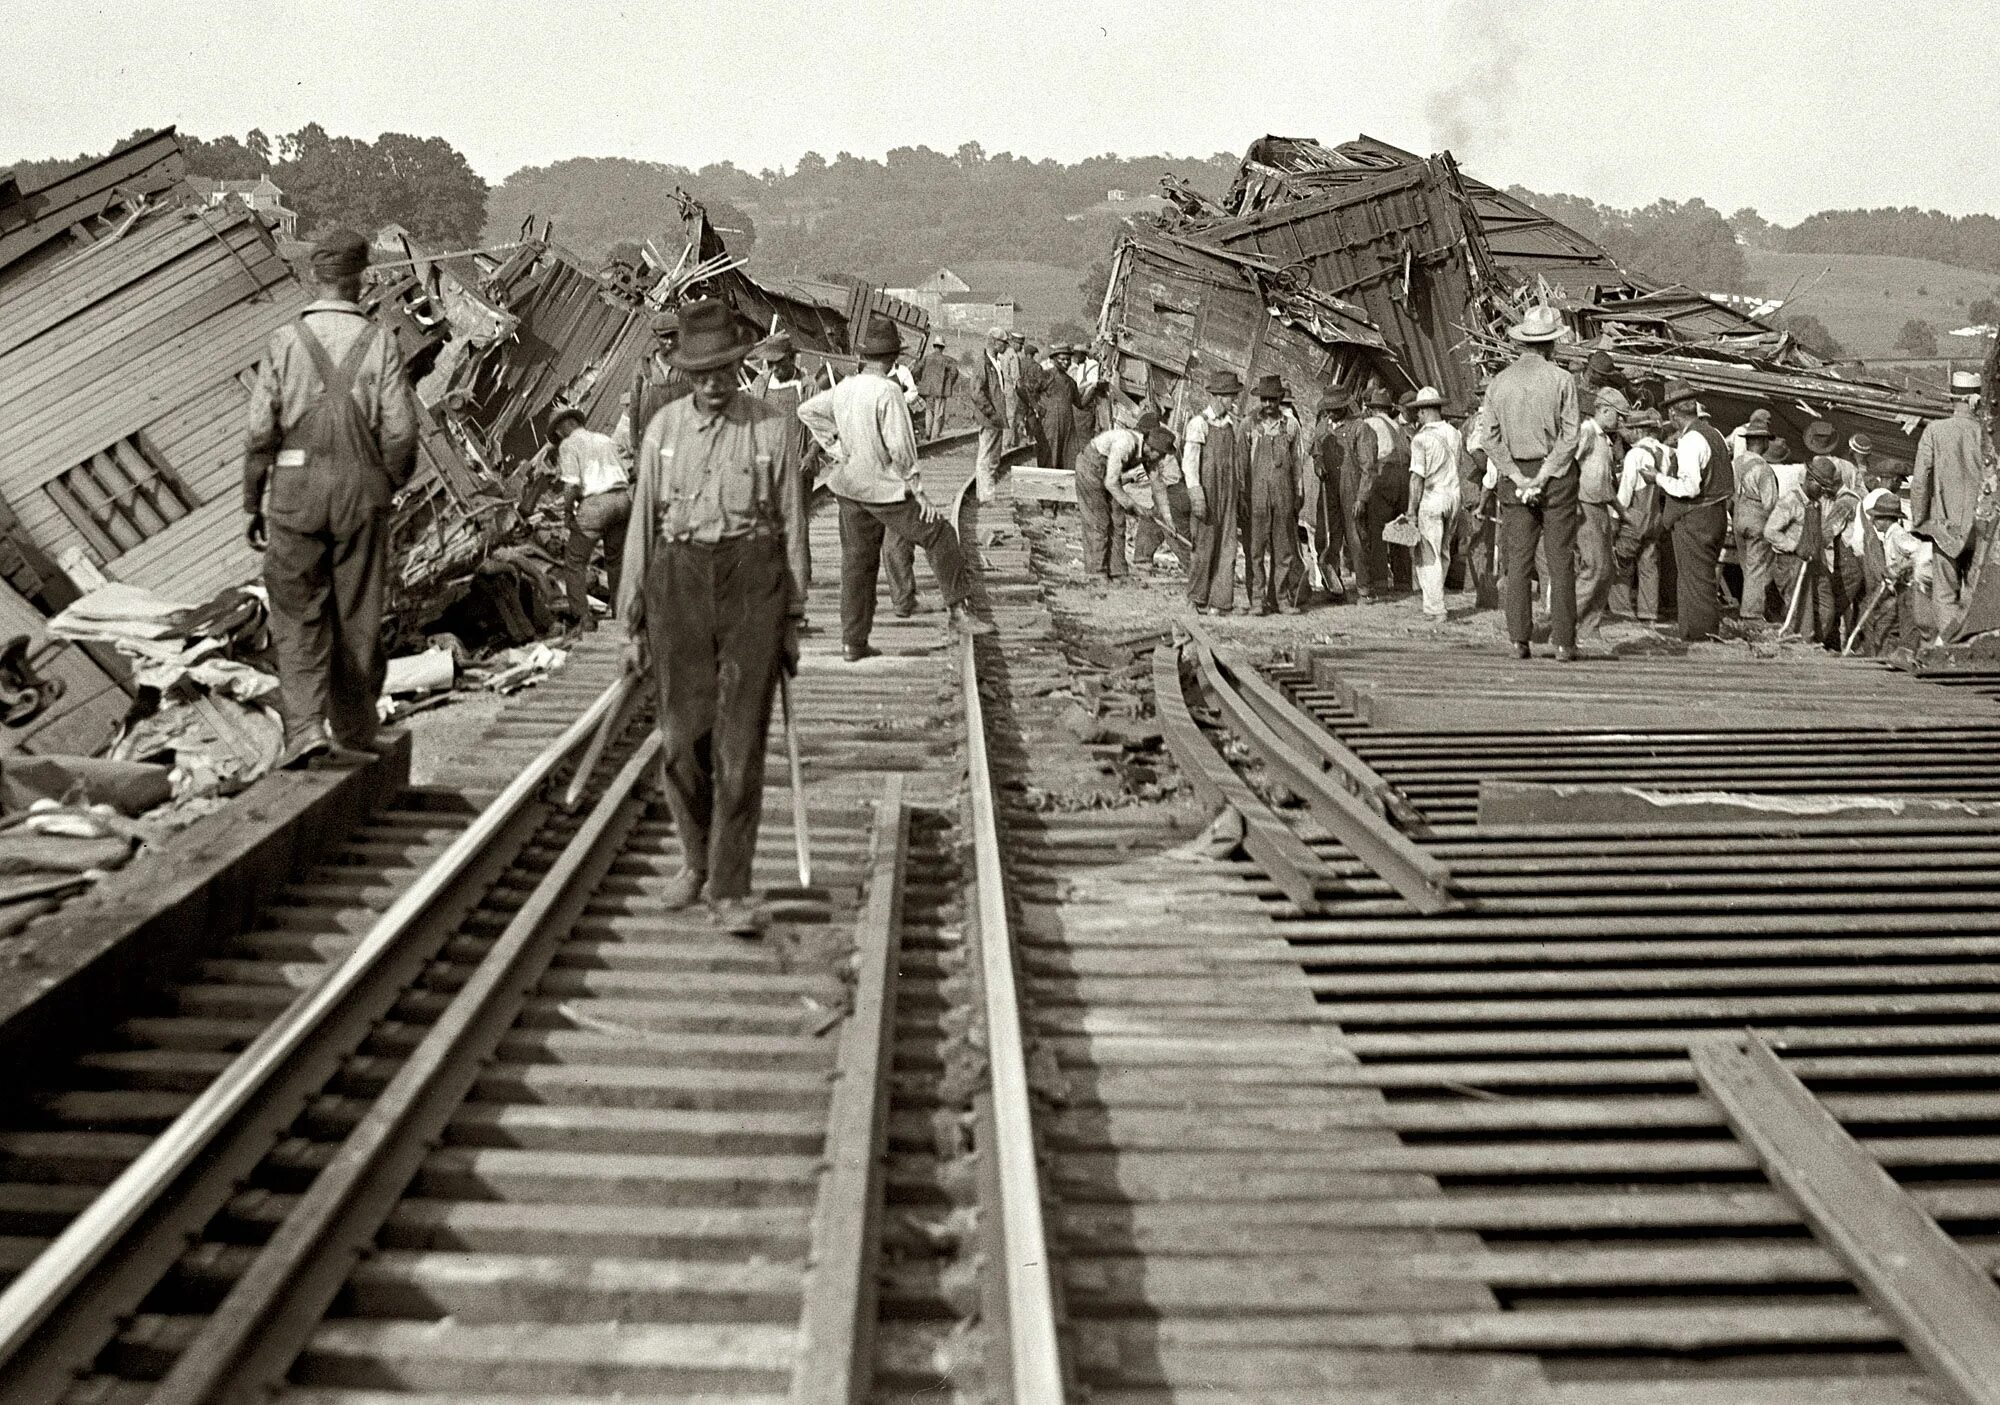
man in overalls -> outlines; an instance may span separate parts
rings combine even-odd
[[[1183,480],[1188,491],[1195,530],[1187,597],[1199,614],[1229,613],[1233,604],[1236,556],[1247,514],[1247,455],[1242,422],[1235,414],[1235,402],[1243,387],[1236,372],[1222,369],[1209,377],[1209,404],[1187,422],[1183,437]]]
[[[1298,419],[1285,405],[1285,388],[1278,374],[1264,374],[1257,381],[1258,410],[1245,424],[1249,512],[1246,579],[1247,595],[1256,614],[1297,613],[1301,573],[1297,541],[1300,482],[1306,470],[1305,433]]]
[[[252,389],[245,457],[244,499],[249,544],[263,553],[286,730],[281,766],[297,766],[330,751],[336,761],[357,762],[373,754],[378,698],[386,670],[381,631],[389,545],[388,511],[392,496],[410,476],[418,437],[413,395],[395,339],[366,316],[357,304],[369,246],[359,234],[341,229],[321,240],[310,256],[319,295],[295,321],[273,331]]]
[[[635,469],[633,506],[616,614],[628,631],[627,665],[636,670],[649,649],[658,683],[666,797],[683,853],[683,868],[669,881],[664,899],[669,910],[689,906],[706,892],[724,929],[750,936],[762,930],[766,916],[750,898],[751,870],[761,818],[766,737],[779,671],[797,667],[797,627],[806,603],[807,530],[795,437],[786,414],[739,390],[738,374],[751,342],[726,303],[705,299],[684,307],[672,363],[689,380],[691,394],[667,402],[645,427]]]

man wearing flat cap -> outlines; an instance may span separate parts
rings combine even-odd
[[[729,306],[718,300],[701,300],[684,306],[672,365],[687,378],[691,393],[667,402],[646,425],[636,465],[633,506],[617,613],[629,634],[628,667],[650,654],[658,690],[665,792],[683,854],[683,868],[666,886],[668,908],[688,907],[706,892],[724,928],[754,935],[765,917],[751,898],[751,872],[762,808],[766,734],[780,672],[797,668],[797,631],[806,602],[807,524],[794,438],[785,415],[739,390],[739,370],[752,342]]]
[[[1508,334],[1522,348],[1516,360],[1494,377],[1482,407],[1482,440],[1497,480],[1506,626],[1518,657],[1531,657],[1533,594],[1530,583],[1538,546],[1546,546],[1551,635],[1557,660],[1573,659],[1576,645],[1575,547],[1579,524],[1579,489],[1574,460],[1580,431],[1575,378],[1553,360],[1553,347],[1564,331],[1560,316],[1548,305],[1530,308]]]
[[[991,628],[968,614],[969,586],[956,528],[923,491],[913,426],[898,383],[890,377],[902,347],[895,323],[879,316],[870,322],[859,345],[860,370],[804,402],[796,412],[831,461],[826,483],[838,501],[842,557],[841,606],[844,657],[855,663],[880,653],[869,642],[875,614],[876,584],[887,537],[907,550],[923,547],[955,628],[966,633],[986,633]]]
[[[1800,488],[1781,497],[1766,523],[1765,538],[1774,550],[1774,565],[1778,586],[1787,603],[1787,621],[1801,637],[1836,641],[1839,613],[1834,540],[1843,528],[1828,522],[1828,512],[1845,498],[1848,510],[1859,506],[1844,490],[1839,468],[1828,456],[1818,455],[1808,463]]]
[[[1773,434],[1770,412],[1759,407],[1732,437],[1743,445],[1733,455],[1734,498],[1731,511],[1733,532],[1742,579],[1740,618],[1748,623],[1768,620],[1768,599],[1774,576],[1772,549],[1762,531],[1782,494],[1777,477],[1766,457]]]
[[[1993,444],[1976,413],[1981,400],[1981,384],[1977,373],[1955,372],[1951,376],[1952,416],[1927,423],[1921,433],[1910,483],[1909,506],[1913,533],[1932,542],[1931,592],[1940,640],[1950,640],[1964,609],[1964,586],[1975,557],[1975,511],[1984,485],[1994,466]]]
[[[613,438],[620,451],[630,460],[636,456],[640,438],[660,408],[671,401],[688,395],[691,389],[687,376],[671,360],[678,336],[679,320],[677,311],[660,310],[652,314],[649,325],[653,345],[636,371],[628,394],[628,409],[614,428]]]
[[[391,498],[410,476],[417,442],[417,411],[396,339],[365,315],[357,304],[369,247],[361,235],[342,229],[321,240],[311,256],[319,296],[295,320],[272,333],[252,389],[245,457],[244,503],[251,547],[262,550],[287,733],[282,764],[297,765],[331,749],[338,759],[357,760],[372,750],[377,723],[377,701],[386,669],[380,632],[389,553],[388,512]]]

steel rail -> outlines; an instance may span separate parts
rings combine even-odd
[[[655,729],[625,763],[590,814],[400,1068],[184,1350],[151,1396],[151,1405],[246,1405],[274,1393],[342,1286],[495,1050],[644,807],[632,794],[661,752],[660,734]]]
[[[169,1188],[209,1152],[287,1063],[486,850],[530,804],[570,754],[590,736],[618,696],[614,684],[506,786],[436,860],[374,923],[353,952],[335,969],[291,1004],[0,1294],[0,1381],[35,1334],[53,1319],[92,1272],[107,1263],[127,1234],[160,1203]]]
[[[1015,951],[1007,908],[1004,871],[974,637],[961,640],[961,680],[967,740],[968,780],[975,865],[980,968],[987,1042],[989,1090],[996,1136],[989,1151],[999,1192],[1001,1263],[1007,1312],[1009,1399],[1020,1405],[1061,1405],[1067,1396],[1048,1237],[1044,1221]],[[961,520],[969,479],[955,505],[954,522]]]

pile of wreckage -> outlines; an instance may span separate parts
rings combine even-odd
[[[1617,264],[1601,247],[1528,204],[1462,173],[1448,152],[1425,159],[1365,136],[1332,148],[1313,140],[1266,136],[1251,145],[1227,194],[1217,203],[1171,177],[1162,182],[1170,210],[1129,223],[1117,239],[1099,332],[1118,352],[1119,383],[1126,392],[1191,414],[1201,404],[1204,372],[1230,368],[1251,384],[1259,373],[1277,372],[1294,388],[1381,383],[1396,391],[1432,384],[1461,412],[1473,407],[1481,374],[1512,359],[1504,333],[1528,304],[1546,303],[1561,311],[1572,333],[1557,350],[1574,370],[1601,348],[1639,390],[1672,377],[1695,385],[1710,416],[1725,430],[1766,408],[1795,446],[1812,420],[1831,420],[1844,437],[1865,430],[1880,454],[1909,462],[1923,421],[1949,412],[1943,398],[1860,378],[1825,364],[1786,333],[1694,291],[1660,286]]]
[[[0,478],[0,774],[24,754],[166,763],[176,797],[226,794],[270,766],[278,733],[258,558],[244,540],[240,490],[245,409],[256,365],[271,331],[298,316],[314,296],[257,213],[233,201],[210,206],[189,188],[184,148],[168,128],[35,188],[0,170]],[[636,374],[656,351],[654,322],[684,298],[722,296],[760,333],[786,326],[809,364],[852,365],[852,343],[871,314],[889,315],[915,337],[928,331],[923,312],[859,283],[761,284],[745,274],[696,202],[682,195],[675,257],[650,244],[641,263],[597,269],[557,244],[547,223],[530,220],[517,240],[494,249],[435,253],[393,228],[381,230],[363,300],[397,338],[416,381],[422,421],[418,468],[395,504],[389,620],[393,690],[433,695],[472,675],[503,691],[526,684],[560,661],[554,605],[561,600],[561,516],[545,426],[557,405],[579,406],[589,427],[611,432]]]

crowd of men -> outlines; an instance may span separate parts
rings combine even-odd
[[[1682,636],[1715,638],[1725,599],[1745,621],[1772,621],[1834,647],[1902,647],[1955,625],[1977,546],[1975,512],[1995,470],[1976,377],[1953,376],[1954,414],[1924,427],[1911,474],[1823,420],[1810,425],[1797,461],[1762,410],[1724,437],[1687,384],[1622,385],[1609,357],[1593,356],[1580,381],[1553,360],[1561,319],[1539,306],[1510,331],[1520,350],[1458,425],[1438,391],[1325,390],[1308,425],[1279,375],[1259,376],[1246,412],[1241,378],[1224,370],[1207,379],[1207,403],[1172,433],[1155,407],[1122,394],[1087,347],[1063,344],[1042,355],[1020,337],[993,333],[970,397],[980,429],[978,491],[989,497],[1001,445],[1031,437],[1044,463],[1075,470],[1086,571],[1108,582],[1169,552],[1196,610],[1295,611],[1314,596],[1368,598],[1416,587],[1425,615],[1441,620],[1454,571],[1485,607],[1501,599],[1514,648],[1529,657],[1538,595],[1559,660],[1611,612],[1657,620],[1670,577]],[[914,551],[924,550],[955,630],[988,633],[968,612],[967,572],[954,526],[923,488],[917,453],[919,416],[938,428],[953,386],[939,342],[910,371],[895,324],[876,318],[863,332],[853,373],[806,375],[782,330],[756,342],[728,304],[704,299],[661,317],[614,434],[589,430],[577,408],[557,407],[548,422],[568,517],[570,608],[590,628],[586,570],[602,548],[630,669],[652,671],[663,738],[662,788],[685,858],[664,896],[669,909],[707,899],[727,930],[754,935],[766,920],[749,891],[774,693],[796,666],[812,567],[806,520],[816,482],[838,503],[842,657],[868,659],[879,575],[899,613],[915,611]],[[397,344],[358,307],[367,241],[340,230],[311,255],[320,297],[272,337],[252,390],[245,464],[246,536],[264,558],[287,723],[285,764],[374,754],[389,502],[412,470],[416,410]]]
[[[1082,347],[1058,347],[1046,363],[1008,361],[1009,351],[990,350],[975,407],[982,423],[982,469],[1003,441],[1002,405],[1041,412],[1027,424],[1047,465],[1074,468],[1086,574],[1115,583],[1136,567],[1187,572],[1187,599],[1199,613],[1293,613],[1307,606],[1415,594],[1426,619],[1446,620],[1448,589],[1472,591],[1475,608],[1501,607],[1514,651],[1530,658],[1540,614],[1556,659],[1568,660],[1613,617],[1672,628],[1687,641],[1719,638],[1725,613],[1754,629],[1769,625],[1836,650],[1889,653],[1949,634],[1959,616],[1974,551],[1974,511],[1994,472],[1994,451],[1979,416],[1979,377],[1953,375],[1954,415],[1925,426],[1913,466],[1877,453],[1866,432],[1843,437],[1830,421],[1812,421],[1796,454],[1763,408],[1726,434],[1712,422],[1696,388],[1673,379],[1627,383],[1602,350],[1576,376],[1554,359],[1565,328],[1553,308],[1533,307],[1510,329],[1516,359],[1483,381],[1476,404],[1454,409],[1430,386],[1396,397],[1378,383],[1362,393],[1338,384],[1318,394],[1310,424],[1296,408],[1304,400],[1275,375],[1260,375],[1250,393],[1232,370],[1209,375],[1206,403],[1170,434],[1156,407],[1121,396]]]

